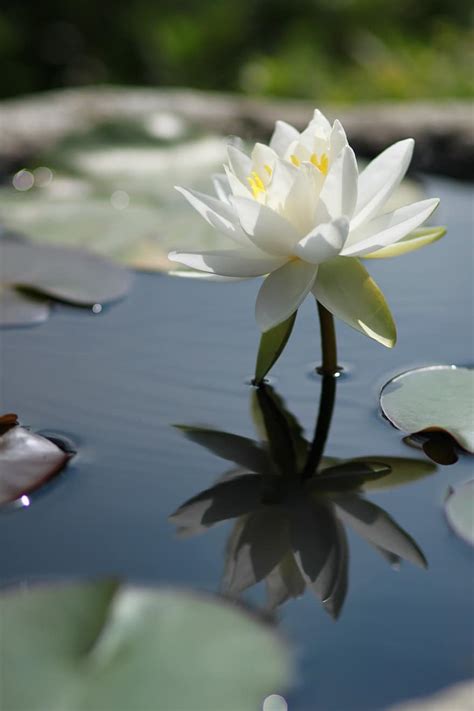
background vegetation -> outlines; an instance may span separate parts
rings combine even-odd
[[[473,52],[472,7],[469,0],[264,0],[117,0],[113,4],[87,0],[4,0],[0,9],[0,59],[3,69],[0,81],[1,97],[72,85],[108,83],[161,86],[187,86],[206,89],[351,102],[355,100],[462,97],[473,95]]]

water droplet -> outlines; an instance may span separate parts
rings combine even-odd
[[[287,703],[283,696],[276,694],[272,694],[265,698],[264,703],[263,701],[262,711],[287,711],[288,707]]]
[[[13,177],[12,182],[14,188],[19,191],[28,191],[34,184],[34,177],[32,173],[26,169],[22,169],[16,173]]]
[[[29,507],[31,502],[29,497],[25,495],[22,495],[20,498],[19,503],[24,507]]]
[[[93,305],[91,311],[95,314],[100,314],[103,308],[101,304],[97,303]]]
[[[40,166],[33,171],[35,185],[40,188],[46,187],[52,182],[53,178],[53,171],[49,168],[44,166]]]
[[[127,192],[122,190],[118,190],[113,192],[111,196],[110,201],[113,207],[118,210],[122,210],[128,207],[130,202],[130,198]]]

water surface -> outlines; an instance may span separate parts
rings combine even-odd
[[[203,424],[248,436],[255,436],[249,411],[250,389],[246,382],[253,369],[258,336],[253,316],[257,282],[221,285],[140,273],[128,299],[97,314],[58,305],[51,319],[40,327],[1,331],[1,410],[18,412],[23,425],[72,437],[80,451],[63,477],[34,501],[29,509],[6,512],[1,517],[1,583],[65,576],[114,574],[134,580],[176,584],[214,591],[218,590],[229,523],[216,526],[201,536],[180,542],[167,518],[184,500],[210,485],[229,465],[186,439],[170,424],[174,423]],[[472,602],[474,590],[471,550],[449,531],[442,513],[442,502],[448,486],[470,478],[473,463],[463,456],[455,466],[438,468],[436,473],[409,485],[369,496],[415,538],[430,562],[426,572],[405,562],[397,573],[360,539],[350,534],[350,576],[348,596],[339,621],[333,622],[310,591],[278,611],[281,628],[295,650],[300,675],[287,697],[291,711],[369,711],[414,696],[430,693],[471,675],[473,644]],[[392,376],[407,369],[437,363],[469,364],[472,358],[472,192],[469,186],[438,179],[427,180],[427,193],[443,198],[435,222],[449,226],[449,235],[435,245],[397,260],[371,261],[369,267],[391,305],[399,329],[399,343],[392,352],[338,323],[340,358],[347,371],[341,380],[326,454],[346,458],[370,455],[424,457],[402,443],[402,436],[379,417],[377,406],[379,388]],[[318,328],[315,306],[309,299],[300,311],[291,343],[272,374],[275,388],[311,435],[318,402],[320,383],[311,373],[318,360]],[[259,602],[259,591],[249,599]]]

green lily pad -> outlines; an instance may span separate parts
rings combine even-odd
[[[470,544],[474,546],[474,480],[471,480],[455,488],[450,488],[447,495],[444,506],[447,519],[450,526],[458,536]]]
[[[63,469],[71,455],[63,450],[50,440],[19,426],[14,415],[6,415],[0,418],[0,506],[16,500],[22,496],[31,493]]]
[[[474,420],[473,411],[474,381],[474,369],[451,366],[433,366],[409,371],[394,378],[385,385],[380,396],[380,405],[385,416],[394,426],[410,435],[437,432],[448,433],[460,447],[469,452],[474,454]]]
[[[152,711],[236,711],[251,711],[261,707],[265,696],[283,689],[289,681],[289,656],[286,648],[273,630],[242,610],[213,597],[168,589],[134,587],[110,581],[99,581],[8,590],[0,595],[0,617],[2,621],[2,707],[14,711],[89,711],[103,709],[118,711],[145,709]]]

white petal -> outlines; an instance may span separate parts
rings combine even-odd
[[[329,132],[331,128],[329,121],[319,109],[315,109],[313,114],[313,118],[310,125],[313,125],[319,129],[324,132]]]
[[[355,228],[361,225],[378,213],[404,177],[412,157],[414,145],[414,140],[410,138],[397,142],[385,150],[370,163],[359,175],[358,198],[353,221],[353,227]]]
[[[319,266],[318,272],[313,291],[315,298],[336,317],[387,347],[393,347],[396,341],[396,328],[388,306],[382,293],[363,265],[355,258],[337,257]]]
[[[247,237],[240,227],[238,216],[235,212],[233,208],[229,203],[223,202],[212,196],[206,195],[197,191],[190,190],[176,185],[176,190],[181,193],[197,212],[214,228],[226,235],[239,244],[248,245],[249,241]]]
[[[299,170],[292,165],[285,161],[277,159],[274,164],[270,181],[267,187],[266,204],[276,210],[280,212],[288,194],[299,174]]]
[[[208,272],[195,271],[179,269],[165,272],[169,276],[192,279],[201,281],[224,282],[238,282],[253,277],[227,277]]]
[[[303,163],[299,169],[295,169],[295,177],[290,190],[289,190],[281,211],[290,222],[294,225],[301,236],[306,235],[313,227],[315,223],[315,211],[318,204],[318,198],[321,187],[324,181],[324,175],[310,163]]]
[[[224,202],[229,202],[228,198],[231,193],[231,189],[227,177],[224,173],[213,174],[212,178],[214,189],[218,199]]]
[[[334,219],[344,215],[351,218],[357,201],[357,194],[358,172],[356,159],[353,150],[347,145],[341,152],[330,168],[322,189],[320,194],[320,198],[327,210],[331,218]],[[320,221],[320,215],[318,215],[318,221]]]
[[[247,155],[233,145],[227,145],[227,152],[230,166],[234,174],[241,182],[245,184],[247,178],[250,174],[252,170],[252,161]]]
[[[249,250],[242,249],[238,250],[218,250],[200,253],[196,252],[172,252],[167,256],[170,260],[198,270],[223,276],[238,277],[251,277],[264,275],[280,267],[285,260],[258,254],[258,249],[253,253]]]
[[[283,266],[270,274],[263,282],[258,295],[256,305],[256,319],[260,328],[264,333],[288,318],[300,305],[313,286],[317,271],[317,266],[306,263],[299,260],[293,260],[288,262]]]
[[[316,229],[301,240],[295,247],[294,254],[303,260],[313,264],[319,264],[328,260],[338,255],[343,247],[349,230],[349,222],[347,218],[343,217],[330,223],[319,225]]]
[[[286,256],[291,254],[294,246],[301,236],[289,222],[274,210],[252,199],[233,197],[231,200],[239,216],[241,225],[251,240],[258,248],[271,255]]]
[[[248,182],[243,183],[239,180],[228,166],[224,165],[225,172],[232,194],[236,196],[247,197],[247,198],[251,196],[251,193]]]
[[[271,149],[275,151],[280,157],[284,156],[291,142],[299,139],[299,132],[291,125],[283,121],[276,121],[275,128],[269,144]]]
[[[274,151],[269,146],[260,143],[256,143],[251,153],[252,165],[252,170],[256,171],[265,184],[269,181],[270,177],[268,172],[268,168],[273,169],[274,162],[278,157]]]
[[[377,217],[350,234],[345,247],[342,251],[342,255],[349,256],[361,256],[397,242],[421,225],[432,213],[439,204],[439,199],[435,198],[418,202],[398,209],[392,212]]]
[[[330,145],[329,164],[332,165],[332,164],[340,153],[348,144],[347,137],[345,132],[340,122],[336,119],[333,125],[330,136]]]

